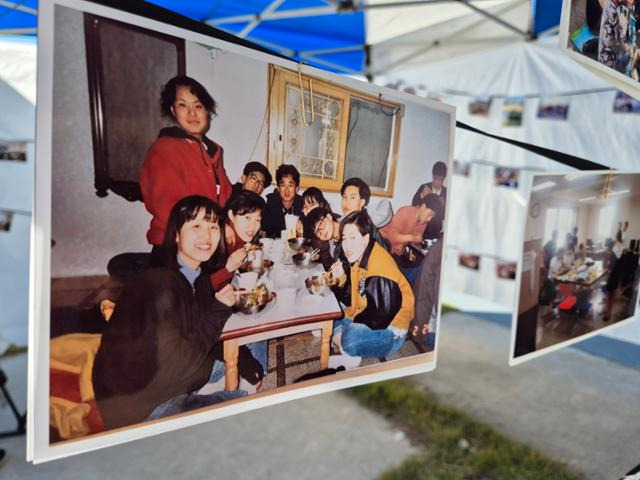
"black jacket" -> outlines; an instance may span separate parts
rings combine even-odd
[[[214,362],[213,349],[231,313],[230,309],[214,297],[208,275],[202,274],[197,278],[193,287],[179,271],[164,267],[144,271],[132,279],[119,298],[112,316],[103,334],[93,367],[92,378],[98,408],[106,428],[117,428],[145,420],[155,407],[178,395],[198,390],[208,381]]]
[[[267,195],[266,208],[265,214],[262,221],[262,228],[265,232],[267,237],[274,238],[281,236],[281,231],[285,229],[285,214],[290,214],[297,215],[301,220],[304,216],[302,210],[303,202],[301,196],[297,194],[294,198],[293,205],[289,210],[285,210],[279,193],[277,190]]]

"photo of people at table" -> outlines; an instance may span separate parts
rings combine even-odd
[[[186,42],[184,64],[152,90],[137,89],[155,108],[126,121],[143,125],[161,121],[160,126],[147,140],[143,155],[109,160],[125,162],[130,178],[112,178],[105,194],[98,189],[98,155],[99,122],[92,122],[86,89],[89,63],[73,46],[84,37],[82,12],[60,7],[56,27],[65,32],[56,36],[54,77],[71,74],[78,82],[54,82],[53,115],[69,120],[53,129],[51,289],[50,346],[50,422],[52,443],[262,396],[283,387],[294,387],[417,364],[433,365],[440,305],[439,296],[453,111],[410,102],[379,108],[380,99],[367,91],[343,90],[354,98],[337,106],[336,95],[318,96],[314,122],[307,104],[292,103],[286,95],[300,95],[299,83],[286,83],[292,71],[236,54]],[[366,136],[371,128],[378,132],[372,146],[386,142],[389,154],[374,161]],[[105,126],[123,119],[105,108]],[[315,153],[309,155],[310,144],[324,155],[318,171]],[[80,109],[68,99],[83,89]],[[322,79],[313,77],[315,94],[322,91]],[[333,115],[340,108],[351,108],[355,120],[343,113]],[[284,134],[272,130],[273,125],[286,125]],[[325,88],[335,92],[340,86],[335,82]],[[139,27],[132,34],[145,35]]]
[[[520,278],[520,288],[514,351],[514,357],[520,357],[578,340],[586,335],[633,318],[638,304],[638,287],[640,279],[640,185],[640,174],[575,172],[569,174],[539,175],[534,176],[527,220]]]

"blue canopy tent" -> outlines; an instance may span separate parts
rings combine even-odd
[[[380,44],[387,43],[386,49],[393,44],[390,40],[437,26],[463,16],[477,24],[479,18],[504,32],[508,31],[526,41],[558,25],[562,0],[408,0],[245,0],[241,1],[223,0],[212,1],[198,0],[149,0],[149,2],[232,34],[297,60],[339,73],[369,75],[385,70],[387,66],[372,66],[372,51]],[[15,34],[36,35],[37,0],[0,0],[0,35]],[[518,10],[519,22],[514,22],[502,13],[510,11],[509,4],[524,5],[525,10]],[[446,45],[448,37],[428,41],[439,46]]]

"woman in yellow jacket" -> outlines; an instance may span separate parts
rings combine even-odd
[[[367,212],[363,211],[352,212],[343,219],[340,226],[341,243],[345,258],[349,265],[348,269],[343,268],[343,262],[337,261],[331,268],[334,278],[340,278],[339,283],[333,290],[337,297],[345,306],[345,318],[334,325],[334,341],[339,344],[343,352],[353,357],[386,357],[396,352],[404,343],[409,326],[414,314],[414,296],[410,285],[391,255],[372,238],[373,224]]]

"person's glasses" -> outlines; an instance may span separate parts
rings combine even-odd
[[[264,182],[257,177],[256,175],[251,173],[251,174],[248,175],[249,180],[253,183],[261,188],[264,188]]]

